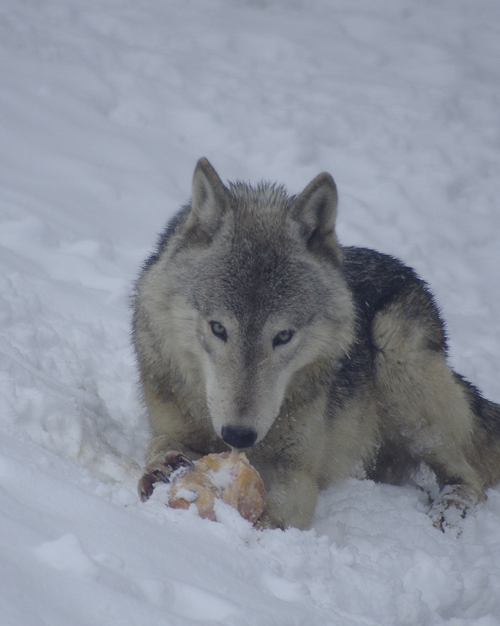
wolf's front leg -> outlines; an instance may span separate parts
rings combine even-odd
[[[160,482],[169,482],[169,477],[170,473],[182,466],[192,465],[194,460],[200,459],[201,454],[195,452],[184,445],[174,440],[167,436],[158,436],[151,441],[146,452],[146,464],[145,471],[138,484],[138,490],[139,496],[142,502],[147,501],[153,492],[155,483]]]
[[[309,528],[311,524],[317,499],[318,487],[316,479],[306,471],[291,471],[289,476],[281,478],[271,485],[267,493],[265,510],[256,526],[261,529],[270,528],[278,528],[285,529],[289,527],[294,527],[304,530]]]

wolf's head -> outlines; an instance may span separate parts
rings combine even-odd
[[[208,161],[202,158],[195,169],[191,202],[184,210],[165,246],[165,260],[161,270],[167,287],[163,296],[168,302],[168,324],[165,328],[165,349],[180,371],[189,379],[189,372],[195,369],[200,373],[195,378],[203,387],[214,430],[228,444],[237,448],[247,448],[262,440],[279,414],[285,399],[297,392],[306,368],[333,366],[347,350],[353,335],[353,304],[341,270],[342,256],[334,231],[337,202],[336,184],[328,173],[319,174],[299,196],[289,197],[282,187],[266,184],[253,187],[240,183],[224,185]]]

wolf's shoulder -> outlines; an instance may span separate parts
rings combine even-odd
[[[418,295],[420,299],[425,301],[434,308],[433,298],[426,282],[419,277],[415,270],[393,256],[371,249],[355,247],[343,247],[343,267],[345,279],[353,295],[356,304],[366,317],[371,317],[396,298],[412,299],[411,294]]]

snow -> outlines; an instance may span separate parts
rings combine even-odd
[[[297,193],[321,170],[333,173],[340,192],[338,232],[343,244],[373,247],[404,259],[429,282],[448,322],[451,364],[495,401],[500,401],[500,210],[500,8],[496,0],[180,0],[2,0],[0,11],[0,616],[1,626],[186,625],[217,623],[229,626],[410,625],[490,626],[500,623],[500,488],[489,490],[487,502],[468,514],[459,533],[440,533],[432,527],[422,493],[414,487],[394,487],[351,479],[321,494],[312,530],[258,531],[226,505],[218,507],[219,524],[164,507],[161,488],[147,504],[140,504],[135,487],[148,437],[130,342],[129,295],[134,278],[167,218],[189,197],[192,172],[199,156],[207,156],[225,180],[277,180]]]

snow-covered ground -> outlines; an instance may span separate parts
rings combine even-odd
[[[466,517],[460,536],[433,529],[420,491],[351,480],[322,494],[312,531],[256,531],[231,510],[221,510],[222,524],[201,520],[189,512],[168,510],[161,501],[161,490],[145,505],[138,502],[135,484],[148,439],[129,339],[129,292],[140,263],[153,248],[157,232],[189,194],[192,171],[199,156],[207,156],[224,179],[278,180],[297,193],[322,169],[332,172],[340,190],[339,236],[343,243],[373,247],[403,258],[429,282],[448,322],[452,365],[479,386],[491,400],[500,400],[500,7],[496,0],[83,0],[1,0],[0,15],[0,626],[181,626],[216,623],[228,626],[411,625],[490,626],[500,623],[500,489],[489,490],[489,500]]]

